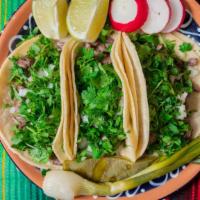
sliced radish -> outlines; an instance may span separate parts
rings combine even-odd
[[[141,29],[146,33],[150,34],[162,32],[161,31],[164,29],[168,22],[170,17],[170,9],[168,5],[167,1],[163,0],[148,0],[149,10],[149,14],[147,19],[145,23],[142,27]],[[173,0],[176,1],[178,0]]]
[[[182,0],[168,0],[169,5],[171,10],[171,14],[170,19],[168,23],[162,32],[167,33],[172,32],[180,28],[184,21],[185,15],[185,8]]]
[[[147,0],[113,0],[111,3],[109,15],[110,16],[110,20],[112,27],[116,30],[126,32],[133,32],[140,28],[145,22],[147,18],[148,14],[148,7]]]

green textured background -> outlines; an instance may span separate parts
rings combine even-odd
[[[49,199],[44,195],[42,191],[23,175],[16,167],[4,150],[1,144],[0,145],[0,164],[1,168],[0,179],[0,200],[42,200]],[[12,15],[17,9],[24,1],[25,0],[0,0],[0,29],[1,31]]]

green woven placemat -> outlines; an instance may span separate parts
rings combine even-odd
[[[42,190],[41,190],[22,174],[16,167],[3,148],[1,144],[0,145],[0,165],[1,169],[0,178],[0,199],[3,200],[44,200],[49,199],[43,194]],[[9,19],[12,15],[24,1],[25,0],[0,0],[0,30],[2,30],[5,25],[8,21]]]

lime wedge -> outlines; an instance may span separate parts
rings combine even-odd
[[[71,35],[76,38],[84,41],[91,42],[95,41],[96,40],[106,21],[109,5],[109,0],[72,0],[70,4],[67,16],[67,23],[68,29]]]
[[[41,33],[47,37],[54,39],[61,39],[66,37],[68,32],[67,30],[66,19],[68,7],[66,0],[33,0],[32,3],[32,8],[33,16],[39,29],[40,29]]]

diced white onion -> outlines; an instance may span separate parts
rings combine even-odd
[[[180,115],[177,117],[177,119],[182,120],[184,120],[187,116],[186,108],[185,105],[180,105],[179,108]]]
[[[88,145],[87,150],[88,153],[92,153],[92,149],[90,145]]]
[[[38,76],[41,77],[48,77],[49,74],[48,73],[46,70],[41,70],[38,72]]]
[[[188,95],[188,93],[184,92],[183,94],[179,95],[178,96],[178,97],[184,105],[185,101],[186,103],[186,99]]]
[[[50,70],[52,70],[56,67],[55,66],[54,64],[49,64],[49,66],[48,66]]]
[[[87,115],[82,115],[84,116],[81,116],[83,123],[88,123],[89,122],[88,117]]]
[[[28,90],[24,88],[20,88],[18,92],[19,96],[21,97],[25,97],[28,91]]]
[[[52,89],[53,88],[53,84],[51,83],[49,83],[48,86],[49,89]]]
[[[29,82],[32,82],[33,80],[32,76],[31,75],[28,79]]]
[[[15,107],[11,107],[10,109],[10,113],[13,114],[13,113],[17,112],[17,108]]]

